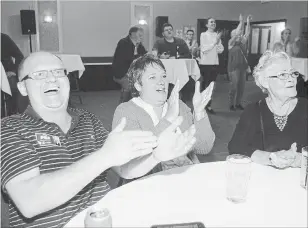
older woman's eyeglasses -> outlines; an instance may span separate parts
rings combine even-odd
[[[289,72],[284,72],[277,74],[279,75],[273,76],[269,76],[269,78],[277,78],[281,80],[287,80],[289,77],[290,75],[292,78],[296,78],[301,74],[297,71],[293,70]]]
[[[36,80],[43,80],[47,78],[48,76],[48,72],[51,72],[54,77],[57,78],[66,77],[67,75],[67,70],[65,69],[56,69],[52,70],[45,70],[41,71],[33,72],[28,75],[25,76],[21,81],[29,79]]]

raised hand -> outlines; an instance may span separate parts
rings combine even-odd
[[[220,41],[222,35],[222,31],[218,33],[217,32],[216,43],[217,45]]]
[[[168,109],[165,117],[166,117],[167,120],[172,123],[178,116],[179,114],[179,81],[178,79],[174,87],[168,100]]]
[[[243,18],[242,14],[240,14],[239,19],[240,22],[243,21]]]
[[[126,119],[122,118],[121,122],[118,125],[109,135],[102,149],[103,153],[108,153],[108,156],[112,157],[113,166],[119,166],[124,164],[135,158],[146,155],[153,152],[153,148],[157,147],[157,137],[152,134],[154,133],[147,131],[143,131],[139,130],[133,131],[123,131],[126,124]]]
[[[164,161],[168,161],[173,159],[184,155],[188,153],[194,144],[196,140],[194,137],[196,130],[193,124],[188,130],[183,133],[180,132],[178,128],[183,121],[183,117],[178,117],[170,126],[159,135],[158,140],[158,144],[157,148],[153,152],[153,156],[160,162]]]
[[[203,111],[206,106],[211,99],[212,94],[214,86],[214,82],[211,82],[209,86],[201,93],[200,90],[200,83],[198,80],[195,85],[195,90],[193,98],[193,103],[194,111],[195,113],[199,113]]]

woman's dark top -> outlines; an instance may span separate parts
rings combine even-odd
[[[284,127],[283,132],[279,130],[275,123],[273,114],[268,107],[264,99],[259,102],[248,105],[245,109],[241,116],[229,145],[228,144],[229,154],[241,154],[249,156],[256,150],[263,150],[269,152],[276,152],[280,150],[286,150],[290,149],[292,143],[296,142],[298,152],[300,152],[303,146],[308,146],[308,100],[304,98],[298,98],[298,102],[293,111],[289,114],[286,126]],[[260,111],[262,115],[264,130],[264,144],[263,146],[261,128]]]
[[[245,70],[248,68],[247,57],[246,55],[245,57],[245,53],[247,53],[246,49],[246,45],[239,42],[238,42],[229,50],[228,57],[228,72],[232,72],[236,70]]]

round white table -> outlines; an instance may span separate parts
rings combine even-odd
[[[213,162],[184,167],[166,171],[135,181],[113,190],[97,203],[96,206],[109,208],[113,222],[113,227],[151,227],[152,225],[191,222],[201,222],[207,227],[307,227],[307,191],[299,185],[300,169],[296,168],[291,168],[283,170],[278,170],[271,167],[252,164],[252,170],[247,199],[245,203],[235,204],[226,199],[225,176],[226,162]],[[83,227],[86,210],[73,218],[65,227]]]
[[[200,77],[201,73],[197,63],[195,59],[161,59],[161,60],[165,67],[168,81],[173,84],[177,84],[176,83],[178,79],[180,84],[179,86],[180,90],[182,89],[189,80],[189,76],[191,76],[196,82]]]

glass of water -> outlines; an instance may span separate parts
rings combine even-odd
[[[227,167],[226,174],[226,193],[227,199],[231,201],[231,202],[238,203],[245,202],[248,191],[248,186],[250,178],[251,172],[251,164],[252,162],[250,158],[244,155],[237,154],[233,154],[233,155],[228,156],[226,162]]]
[[[308,168],[307,164],[308,160],[308,146],[302,148],[301,162],[300,179],[300,184],[303,188],[307,189],[307,182]]]

